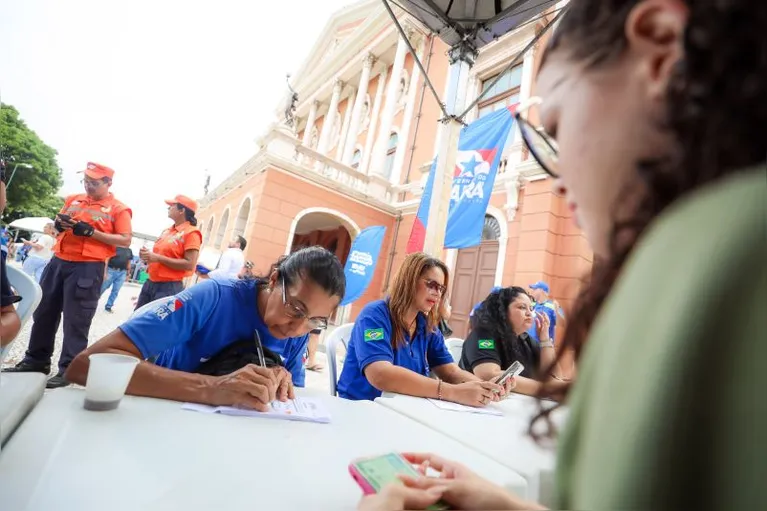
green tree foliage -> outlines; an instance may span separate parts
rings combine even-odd
[[[7,175],[9,180],[14,169],[19,164],[16,172],[7,189],[7,205],[2,219],[8,222],[27,216],[45,216],[51,218],[63,207],[63,199],[56,195],[62,183],[61,170],[56,159],[57,151],[44,143],[34,131],[30,129],[20,117],[17,109],[10,105],[0,103],[0,152],[6,163]],[[32,166],[28,169],[25,165]]]

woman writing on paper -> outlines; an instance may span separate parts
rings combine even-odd
[[[506,287],[488,295],[475,312],[472,318],[472,329],[464,343],[461,359],[459,364],[461,368],[471,372],[483,380],[492,381],[501,375],[513,362],[519,361],[525,368],[516,380],[513,390],[519,393],[530,395],[538,395],[544,388],[545,382],[551,382],[547,385],[560,386],[563,379],[559,374],[559,368],[549,369],[557,358],[553,343],[549,337],[549,317],[545,314],[535,314],[532,309],[532,300],[522,287]],[[539,337],[539,342],[535,342],[527,333],[534,323]]]
[[[445,344],[444,338],[438,328],[440,317],[439,311],[448,283],[448,270],[444,263],[423,253],[414,253],[406,258],[394,278],[389,298],[372,302],[365,306],[355,322],[338,387],[339,397],[358,400],[378,398],[384,391],[445,400],[472,406],[483,406],[500,398],[505,390],[490,382],[484,382],[472,374],[459,368],[454,362]],[[436,374],[437,380],[429,377],[431,370]]]

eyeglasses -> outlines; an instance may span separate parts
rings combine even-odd
[[[286,287],[284,277],[281,277],[282,297],[283,305],[287,316],[293,319],[300,320],[308,322],[312,329],[318,329],[322,330],[327,329],[328,323],[328,319],[319,317],[315,318],[308,318],[306,313],[302,309],[287,301]]]
[[[446,287],[433,280],[429,279],[424,279],[425,284],[428,289],[436,292],[441,295],[444,295],[446,291]]]
[[[88,178],[84,178],[80,180],[80,183],[83,184],[87,186],[96,187],[107,183],[108,182],[104,179],[96,179],[96,180]]]
[[[524,143],[527,148],[538,163],[546,173],[555,178],[559,177],[558,169],[559,165],[558,146],[555,140],[541,127],[536,128],[527,120],[526,115],[530,109],[542,103],[541,97],[533,97],[516,109],[515,115]]]

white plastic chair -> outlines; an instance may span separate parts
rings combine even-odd
[[[446,345],[450,353],[453,358],[455,363],[459,363],[462,355],[462,348],[464,340],[460,338],[453,337],[446,340]]]
[[[346,323],[336,328],[328,337],[326,343],[326,350],[330,388],[330,392],[331,396],[337,396],[337,384],[338,380],[337,369],[337,362],[336,357],[337,347],[339,343],[343,344],[344,348],[348,350],[348,343],[354,323]]]
[[[8,280],[11,286],[22,299],[21,301],[16,304],[16,311],[19,316],[22,328],[30,319],[41,301],[42,295],[42,289],[34,279],[19,269],[13,266],[7,265],[6,270]],[[4,360],[6,355],[9,351],[13,341],[0,351],[0,364]]]

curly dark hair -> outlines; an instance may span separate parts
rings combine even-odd
[[[472,317],[471,325],[473,329],[480,329],[489,334],[500,343],[501,347],[506,351],[510,359],[519,359],[524,357],[519,352],[518,337],[513,330],[508,318],[508,307],[520,295],[530,296],[525,289],[517,286],[503,288],[496,292],[491,292],[481,304]]]
[[[767,12],[761,0],[685,0],[689,13],[683,41],[684,55],[676,65],[667,90],[665,117],[661,128],[672,134],[676,142],[674,150],[661,158],[636,162],[636,171],[646,185],[646,191],[637,209],[630,218],[621,218],[614,214],[608,257],[595,261],[589,284],[582,289],[571,313],[559,357],[569,348],[578,360],[592,325],[638,239],[656,217],[672,203],[702,186],[751,166],[765,162],[767,157],[764,129],[767,124],[767,39],[763,36],[767,23]],[[624,54],[627,48],[624,30],[628,15],[641,0],[572,0],[549,42],[546,53],[563,52],[566,57],[592,68],[609,65]],[[542,409],[535,421],[548,418],[549,410]]]

